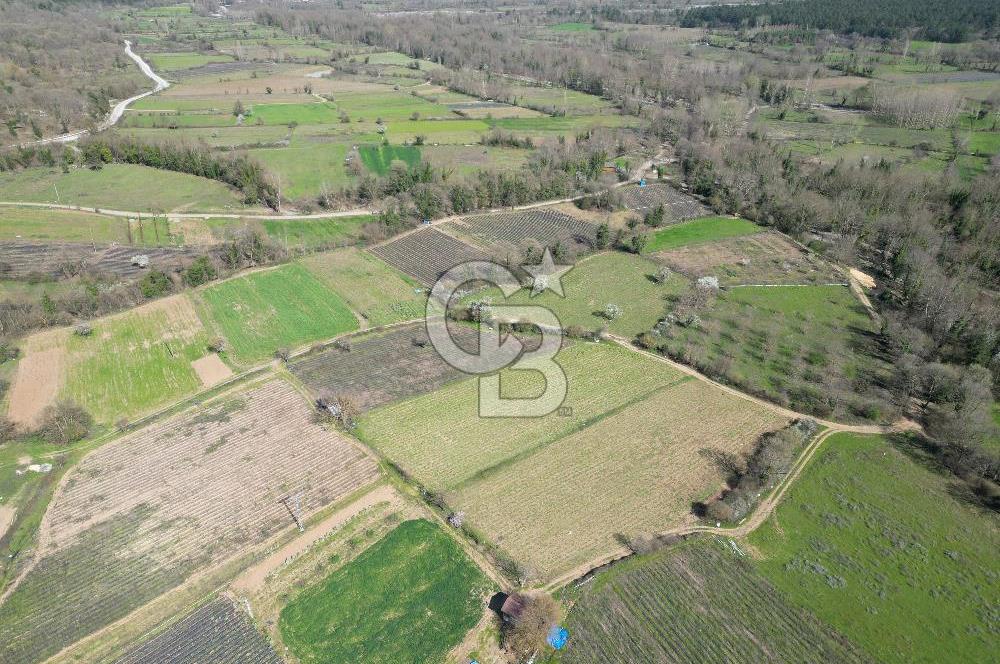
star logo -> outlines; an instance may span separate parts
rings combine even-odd
[[[521,267],[533,277],[532,297],[539,295],[546,290],[551,290],[561,297],[565,297],[561,282],[561,278],[574,266],[570,265],[558,265],[554,263],[550,250],[547,247],[544,251],[541,263],[534,265],[522,265]]]

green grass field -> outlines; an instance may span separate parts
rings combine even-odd
[[[20,207],[0,207],[0,240],[96,242],[101,243],[114,242],[128,243],[127,219],[79,212]]]
[[[665,313],[668,297],[675,296],[688,288],[686,280],[676,276],[661,285],[653,280],[658,268],[656,264],[643,258],[621,252],[610,252],[593,256],[576,264],[562,279],[565,298],[549,290],[532,298],[530,290],[521,290],[506,301],[499,290],[493,289],[485,294],[494,304],[533,305],[546,307],[556,315],[564,329],[578,325],[588,331],[598,330],[605,326],[613,333],[631,337],[650,330]],[[621,317],[610,321],[603,315],[607,304],[616,304],[621,310]],[[480,293],[467,297],[466,301],[480,299],[485,295]]]
[[[175,211],[200,211],[242,208],[242,203],[236,192],[220,182],[190,175],[135,165],[112,164],[95,171],[79,167],[66,174],[56,169],[36,168],[0,174],[0,200],[71,204],[89,207],[158,212]]]
[[[393,91],[387,87],[387,92],[345,93],[335,95],[335,102],[339,110],[347,113],[353,122],[361,118],[371,121],[381,118],[386,122],[410,119],[415,111],[421,118],[455,118],[454,114],[448,107],[430,102],[404,91]]]
[[[400,161],[411,167],[416,165],[420,162],[421,154],[420,147],[381,145],[376,146],[366,145],[359,148],[360,159],[366,168],[372,173],[378,175],[384,175],[389,172],[392,162]]]
[[[737,664],[764,662],[795,664],[823,661],[860,664],[867,660],[861,651],[806,610],[794,605],[723,538],[700,538],[613,565],[579,590],[568,589],[563,593],[574,601],[566,622],[571,637],[564,651],[551,656],[548,661],[566,664],[631,664],[635,662],[671,662],[679,664],[702,664],[706,662]]]
[[[558,32],[586,32],[593,31],[594,27],[592,23],[572,22],[563,22],[565,23],[560,23],[549,26],[549,29]]]
[[[517,458],[585,426],[592,420],[634,401],[678,379],[681,374],[667,365],[644,358],[613,344],[576,343],[560,351],[556,358],[567,374],[569,390],[564,405],[572,410],[569,415],[555,413],[539,418],[481,418],[478,414],[478,380],[471,379],[453,383],[432,393],[395,403],[370,411],[363,416],[356,430],[359,437],[373,445],[427,486],[437,489],[452,489],[505,465]],[[540,373],[506,370],[502,374],[502,388],[506,396],[535,396],[542,387]]]
[[[307,588],[281,610],[279,626],[284,641],[301,663],[347,664],[356,662],[429,664],[444,661],[447,654],[479,620],[492,585],[479,569],[468,559],[455,541],[439,527],[424,520],[405,521],[383,539],[342,568],[334,572],[319,585]]]
[[[752,234],[762,231],[761,227],[745,219],[729,217],[704,217],[660,229],[652,233],[646,246],[645,251],[649,253],[677,248],[682,246],[713,241],[725,238]]]
[[[221,147],[249,146],[273,143],[285,140],[289,134],[289,129],[285,126],[266,126],[248,125],[238,127],[234,126],[203,128],[192,127],[186,128],[181,132],[166,128],[120,128],[116,130],[121,134],[134,137],[143,142],[157,143],[175,140],[179,138],[205,143],[210,146]]]
[[[249,154],[259,161],[270,171],[280,177],[282,195],[289,199],[306,198],[313,198],[321,193],[324,186],[335,192],[350,183],[352,179],[345,170],[344,161],[348,153],[349,145],[342,143],[303,143],[290,147],[247,150]]]
[[[864,649],[878,662],[990,661],[996,653],[996,600],[1000,593],[1000,583],[996,571],[996,553],[1000,546],[997,515],[979,512],[951,497],[950,479],[928,469],[926,460],[910,457],[906,445],[896,446],[881,437],[838,433],[831,437],[792,487],[772,518],[749,538],[759,558],[758,568],[795,603],[805,607]]]
[[[303,264],[343,297],[353,310],[363,316],[371,327],[420,318],[425,314],[426,296],[423,289],[409,277],[398,272],[370,253],[354,248],[316,254],[302,259]]]
[[[333,104],[321,102],[315,103],[261,104],[252,104],[250,123],[260,119],[266,125],[287,125],[293,122],[300,124],[316,124],[333,123],[337,121],[338,115]]]
[[[232,56],[219,54],[179,53],[151,53],[146,56],[155,70],[169,72],[199,67],[210,63],[227,62],[233,61]]]
[[[343,300],[301,265],[291,264],[238,277],[206,288],[199,293],[204,306],[202,310],[208,329],[215,328],[228,342],[231,349],[228,354],[237,363],[248,364],[269,358],[280,347],[292,348],[310,341],[325,339],[357,328],[357,321]]]
[[[363,226],[373,220],[370,214],[345,217],[333,217],[326,219],[291,220],[279,219],[262,220],[260,223],[266,234],[281,245],[290,248],[313,249],[323,247],[343,246],[360,242]]]
[[[207,354],[208,337],[185,295],[177,295],[139,308],[124,314],[94,321],[92,334],[86,337],[66,335],[66,380],[62,393],[83,406],[100,422],[110,423],[120,418],[130,418],[170,403],[199,389],[201,384],[190,363]]]

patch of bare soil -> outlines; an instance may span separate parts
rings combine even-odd
[[[7,506],[0,506],[0,539],[4,536],[7,530],[11,525],[13,523],[16,512],[14,508]]]
[[[220,383],[231,377],[233,374],[232,370],[227,366],[217,354],[212,353],[193,361],[192,360],[191,365],[204,387],[211,387]]]
[[[33,335],[26,340],[24,356],[19,362],[10,390],[8,417],[16,423],[29,427],[36,426],[45,407],[54,402],[63,383],[66,354],[65,341],[67,330],[54,330]]]
[[[319,524],[276,551],[263,560],[246,571],[231,584],[232,590],[237,593],[250,595],[261,588],[270,574],[357,515],[366,509],[382,502],[398,504],[401,498],[390,485],[384,485],[367,494],[326,518]]]

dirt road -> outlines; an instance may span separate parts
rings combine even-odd
[[[132,50],[130,41],[124,40],[125,52],[139,67],[143,74],[152,80],[155,88],[117,103],[105,118],[97,126],[97,131],[101,131],[109,128],[116,124],[130,105],[138,100],[167,88],[171,84],[155,73],[151,66]],[[52,137],[11,145],[6,147],[29,146],[74,142],[90,132],[85,129]]]

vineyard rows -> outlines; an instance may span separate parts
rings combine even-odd
[[[360,409],[364,411],[399,399],[429,392],[466,375],[445,362],[429,342],[424,324],[420,323],[395,328],[352,340],[349,350],[333,347],[291,362],[288,369],[316,394],[331,397],[349,395]],[[468,328],[455,326],[453,332],[464,346],[475,342],[476,333]]]
[[[120,277],[132,277],[146,269],[165,269],[193,257],[196,253],[188,249],[159,247],[95,246],[90,244],[62,243],[0,242],[0,278],[21,279],[34,273],[55,276],[82,271],[108,272]],[[149,268],[143,268],[132,264],[132,256],[144,255],[149,257]]]
[[[478,249],[433,228],[423,228],[398,239],[371,249],[373,253],[401,271],[428,285],[433,284],[439,276],[458,264],[475,260],[488,260],[489,256]]]
[[[125,437],[85,458],[54,500],[42,528],[40,559],[0,609],[0,630],[10,636],[0,649],[0,662],[24,662],[42,658],[104,626],[182,582],[190,574],[258,543],[293,523],[283,499],[299,495],[302,515],[358,489],[377,475],[375,464],[355,447],[313,422],[312,413],[300,395],[284,382],[275,381],[244,394],[171,419]]]
[[[559,660],[565,664],[627,664],[632,662],[719,663],[848,663],[868,661],[859,650],[806,611],[792,605],[723,540],[704,540],[689,543],[623,565],[622,571],[614,568],[597,577],[574,605],[569,616],[569,628],[573,636],[566,652]]]
[[[224,597],[220,597],[190,614],[160,634],[137,647],[114,663],[121,664],[281,664],[281,660],[247,615]]]
[[[499,251],[514,249],[519,252],[531,244],[550,247],[559,242],[563,243],[567,249],[584,250],[592,248],[596,234],[596,226],[558,211],[549,209],[534,209],[522,211],[473,216],[452,223],[461,232],[465,232],[489,245],[499,245]]]
[[[678,221],[707,215],[710,211],[691,196],[678,191],[669,185],[665,184],[652,184],[642,187],[635,185],[625,186],[619,190],[625,207],[632,210],[645,211],[662,204],[665,210],[665,220],[670,221]]]

